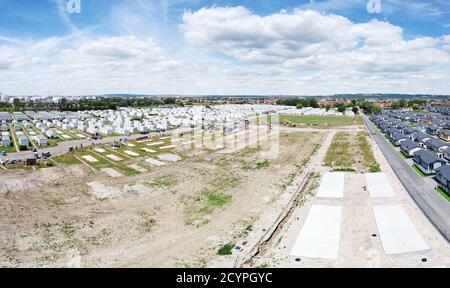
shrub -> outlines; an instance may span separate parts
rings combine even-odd
[[[235,246],[235,244],[233,243],[228,243],[219,248],[218,253],[218,255],[223,256],[232,255],[232,251]]]

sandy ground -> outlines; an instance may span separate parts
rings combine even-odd
[[[298,208],[283,231],[279,241],[272,246],[270,252],[265,255],[257,261],[256,266],[283,267],[446,267],[450,266],[450,247],[448,243],[426,218],[410,197],[399,181],[376,145],[371,141],[376,160],[381,164],[381,169],[387,176],[397,194],[395,198],[371,199],[366,190],[366,182],[364,174],[350,173],[346,174],[344,199],[319,199],[312,195],[308,196],[306,204]],[[319,205],[342,206],[343,210],[339,255],[337,260],[328,260],[294,257],[289,254],[313,204]],[[430,251],[396,255],[385,255],[379,236],[372,208],[376,205],[389,205],[402,204],[412,222],[430,247]],[[315,168],[322,174],[328,169],[320,166]],[[421,261],[426,258],[426,262]]]
[[[260,148],[246,148],[227,154],[211,151],[200,151],[182,161],[161,167],[148,167],[150,171],[131,177],[112,178],[101,172],[93,172],[84,165],[65,166],[33,171],[8,171],[0,174],[0,183],[9,185],[2,195],[0,208],[0,267],[63,267],[72,266],[93,267],[199,267],[210,266],[217,260],[217,248],[228,242],[237,242],[246,237],[245,228],[255,224],[261,215],[273,205],[301,172],[309,157],[323,140],[324,132],[289,132],[280,137],[280,155],[267,161],[268,149],[263,142]],[[227,203],[218,204],[207,197],[223,199],[226,195]]]

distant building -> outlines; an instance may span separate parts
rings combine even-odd
[[[445,161],[441,159],[436,156],[431,152],[422,150],[423,151],[419,151],[414,154],[414,162],[416,165],[424,174],[429,175],[435,173],[436,169],[440,167],[444,164],[445,164]]]
[[[449,165],[445,165],[436,169],[436,180],[438,184],[438,186],[448,194],[450,194],[450,167]]]

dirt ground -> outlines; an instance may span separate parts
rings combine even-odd
[[[101,172],[94,172],[84,165],[61,166],[31,171],[2,171],[0,175],[0,223],[0,267],[208,267],[218,259],[217,250],[221,245],[231,242],[236,243],[246,238],[259,218],[283,193],[294,181],[323,141],[326,133],[313,131],[309,132],[283,132],[280,137],[280,154],[272,159],[267,146],[263,141],[259,148],[244,148],[229,154],[218,151],[202,151],[179,162],[160,167],[145,167],[150,171],[134,176],[112,178]]]
[[[315,267],[319,268],[348,267],[392,267],[412,267],[416,268],[423,267],[450,267],[450,246],[443,236],[438,232],[414,202],[402,185],[389,165],[383,155],[374,142],[369,141],[374,153],[375,159],[380,165],[381,169],[387,176],[396,193],[396,197],[390,198],[374,199],[370,198],[366,189],[367,184],[363,173],[352,172],[346,173],[344,199],[321,199],[314,197],[319,186],[320,176],[316,180],[316,184],[310,187],[312,193],[307,194],[305,203],[296,209],[296,212],[292,215],[277,239],[272,244],[268,252],[256,260],[255,267],[289,267],[294,268]],[[339,254],[337,260],[328,260],[294,257],[289,254],[303,226],[312,205],[342,206],[343,210]],[[375,205],[399,205],[403,207],[417,229],[431,249],[428,251],[395,255],[386,255],[382,246],[372,209]],[[320,164],[311,168],[322,175],[331,169]],[[321,163],[320,158],[325,158],[324,149],[318,152],[316,164]]]

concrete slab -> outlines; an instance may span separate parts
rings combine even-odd
[[[401,205],[390,205],[388,206],[377,206],[373,207],[374,213],[383,248],[386,255],[425,251],[430,249],[411,221],[407,214]]]
[[[156,151],[151,149],[145,148],[141,148],[142,151],[153,154],[157,152]]]
[[[105,149],[98,147],[93,148],[93,150],[100,153],[104,153],[107,151]]]
[[[125,150],[124,153],[130,156],[135,157],[139,156],[139,154],[130,150]]]
[[[151,146],[150,147],[163,145],[165,142],[156,142],[154,143],[148,143],[147,146]]]
[[[168,165],[165,163],[152,158],[149,158],[145,160],[145,162],[153,166],[159,166],[157,167],[161,166]]]
[[[345,173],[339,172],[333,172],[331,173],[326,173],[323,177],[316,197],[323,198],[343,198],[344,194]]]
[[[136,164],[132,164],[127,167],[129,167],[141,173],[144,173],[148,171],[148,170],[143,167]]]
[[[182,160],[183,159],[179,156],[174,154],[162,154],[158,156],[159,159],[165,161],[174,163]]]
[[[106,156],[106,157],[114,161],[122,161],[123,159],[115,155],[111,154],[107,155]]]
[[[158,148],[161,150],[172,149],[176,147],[176,145],[167,145],[169,146],[164,146]]]
[[[375,198],[380,198],[395,197],[395,192],[385,174],[386,173],[370,173],[365,175],[365,176],[370,197]]]
[[[107,174],[107,175],[113,178],[118,178],[123,177],[123,174],[111,168],[104,168],[100,170],[104,172]]]
[[[293,256],[326,259],[337,259],[339,251],[340,232],[341,228],[342,207],[313,205],[298,237],[290,254]]]
[[[98,160],[92,156],[90,155],[85,155],[83,156],[82,157],[82,158],[91,163],[95,163],[99,161]]]

